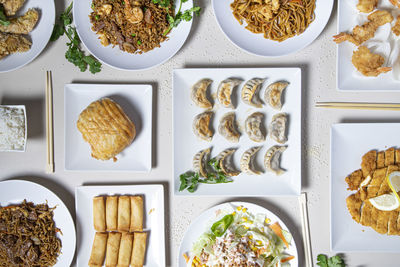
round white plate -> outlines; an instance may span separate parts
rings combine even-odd
[[[18,11],[17,16],[21,16],[30,8],[36,8],[39,12],[39,19],[33,31],[28,34],[27,37],[32,43],[31,49],[27,52],[17,53],[12,54],[0,60],[0,72],[6,72],[14,70],[22,67],[34,60],[42,51],[46,46],[49,40],[52,33],[55,21],[55,7],[54,0],[28,0],[21,9]]]
[[[152,50],[142,54],[131,54],[120,50],[118,46],[113,47],[112,44],[106,47],[102,46],[95,32],[91,30],[92,25],[90,22],[89,16],[92,10],[91,7],[91,1],[83,0],[75,0],[73,7],[73,15],[78,34],[81,40],[90,53],[105,64],[117,69],[134,71],[148,69],[164,63],[178,52],[183,45],[189,34],[192,25],[192,21],[182,21],[177,28],[173,28],[169,34],[169,39],[161,43],[161,47]],[[193,5],[193,0],[190,0],[182,5],[182,10],[190,9]]]
[[[227,208],[231,207],[231,205],[236,206],[242,206],[248,209],[248,211],[254,214],[265,214],[272,222],[279,222],[280,226],[285,230],[289,231],[286,226],[279,217],[267,209],[258,205],[246,202],[228,202],[213,207],[205,211],[196,218],[191,224],[187,230],[182,240],[179,251],[178,258],[178,267],[186,267],[186,263],[184,258],[182,254],[190,252],[191,248],[196,240],[208,229],[205,228],[214,221],[218,210],[223,210]],[[291,266],[298,266],[298,255],[297,248],[293,237],[290,247],[287,251],[290,255],[296,256],[291,262],[290,260]]]
[[[57,207],[54,211],[54,219],[57,228],[61,230],[62,234],[58,233],[58,237],[60,238],[62,245],[61,253],[58,258],[55,267],[61,267],[70,266],[75,253],[76,235],[74,223],[68,210],[64,203],[52,192],[46,188],[38,184],[32,182],[21,180],[9,180],[0,182],[0,206],[6,206],[21,203],[25,198],[28,202],[32,202],[35,204],[48,203],[48,207]]]
[[[232,43],[244,50],[254,55],[273,57],[287,55],[298,51],[304,48],[313,42],[318,37],[325,27],[328,21],[332,11],[334,0],[316,0],[315,19],[301,35],[290,38],[282,42],[272,41],[263,37],[263,34],[255,34],[245,29],[245,25],[240,25],[233,15],[230,6],[233,0],[212,0],[215,17],[221,29]]]

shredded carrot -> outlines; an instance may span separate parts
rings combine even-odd
[[[185,252],[183,255],[183,256],[185,259],[186,263],[190,262],[189,261],[189,258],[186,254]]]
[[[281,238],[287,248],[289,248],[289,245],[284,236],[283,237],[282,229],[279,224],[278,222],[275,223],[269,226],[274,232],[277,236]]]
[[[284,259],[281,259],[281,263],[283,263],[291,260],[295,258],[295,256],[290,256]]]

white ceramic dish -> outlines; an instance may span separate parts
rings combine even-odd
[[[176,195],[245,195],[249,196],[260,195],[300,195],[301,186],[301,70],[297,68],[255,68],[243,69],[237,68],[221,69],[175,69],[173,75],[173,94],[174,163],[173,175],[174,179],[174,191]],[[248,115],[256,111],[264,112],[264,125],[267,127],[276,111],[266,105],[259,109],[251,107],[240,100],[240,91],[245,81],[256,77],[267,78],[261,89],[260,96],[263,97],[265,88],[273,82],[285,80],[291,83],[284,92],[284,104],[281,112],[289,113],[288,148],[283,154],[281,160],[281,166],[287,169],[286,173],[280,176],[276,176],[271,173],[265,173],[261,175],[253,175],[241,174],[234,178],[234,183],[224,184],[200,184],[196,192],[192,193],[185,191],[179,192],[179,175],[192,169],[192,158],[198,151],[213,146],[211,157],[215,156],[223,150],[229,148],[239,148],[234,155],[234,163],[238,168],[241,155],[246,150],[255,146],[264,146],[256,155],[257,166],[263,166],[263,159],[267,149],[276,144],[268,135],[264,143],[257,143],[250,140],[244,130],[244,123]],[[219,83],[229,77],[236,77],[245,80],[242,84],[234,90],[234,100],[236,97],[238,105],[235,110],[236,117],[242,134],[239,143],[230,143],[219,134],[217,130],[220,119],[224,114],[233,110],[222,107],[215,98],[213,123],[214,136],[211,142],[201,140],[195,136],[192,130],[193,117],[204,111],[193,103],[190,96],[191,86],[202,78],[209,78],[214,81],[210,86],[211,95],[215,95]]]
[[[0,150],[0,152],[24,152],[26,151],[27,139],[27,118],[26,109],[25,105],[0,105],[0,109],[2,107],[15,108],[22,109],[24,113],[25,129],[25,135],[24,146],[22,150]]]
[[[207,229],[215,220],[216,213],[218,210],[222,210],[230,208],[232,206],[242,206],[248,208],[248,211],[254,214],[264,214],[270,219],[272,223],[279,222],[280,226],[284,229],[290,232],[282,220],[276,215],[267,209],[261,206],[254,204],[246,202],[228,202],[213,207],[208,209],[202,213],[191,223],[184,236],[181,242],[178,257],[178,267],[186,267],[187,265],[183,256],[182,255],[190,252],[194,242],[198,239],[200,235],[204,233]],[[298,266],[298,254],[296,244],[293,238],[289,250],[288,248],[287,253],[296,257],[290,261],[291,266]]]
[[[86,171],[119,171],[150,172],[152,165],[151,159],[152,149],[152,92],[153,90],[151,85],[122,85],[100,84],[66,84],[64,94],[64,102],[65,164],[65,170]],[[111,160],[105,161],[97,160],[91,157],[91,152],[90,145],[84,141],[81,134],[76,126],[79,115],[88,105],[103,97],[109,97],[118,103],[135,125],[136,129],[136,136],[132,144],[119,154],[115,163]]]
[[[32,202],[35,204],[40,204],[47,203],[49,207],[57,207],[54,211],[54,216],[55,226],[61,230],[62,234],[56,234],[61,241],[62,245],[61,253],[57,259],[57,263],[53,267],[61,267],[70,266],[75,253],[76,239],[75,227],[70,213],[65,205],[60,198],[51,191],[40,185],[32,182],[21,180],[8,180],[0,182],[0,206],[6,206],[21,203],[25,198],[28,202]]]
[[[0,72],[6,72],[14,70],[22,67],[34,60],[42,51],[46,46],[49,40],[52,33],[55,20],[55,5],[53,0],[30,0],[25,3],[23,7],[18,11],[17,16],[21,16],[30,8],[34,8],[39,10],[39,20],[36,25],[32,32],[28,34],[28,38],[32,43],[31,49],[29,51],[21,53],[16,53],[8,56],[0,60]]]
[[[358,48],[350,42],[344,42],[337,45],[337,70],[336,74],[337,84],[337,89],[343,91],[370,91],[382,92],[389,91],[398,91],[400,83],[393,78],[393,70],[389,72],[381,74],[377,77],[366,77],[359,73],[353,65],[351,61],[353,53]],[[338,20],[337,25],[338,33],[343,32],[351,32],[355,26],[361,24],[359,18],[360,14],[356,8],[357,1],[339,0],[338,3]],[[368,43],[372,45],[374,44],[382,43],[379,37],[382,35],[382,31],[386,26],[386,30],[390,30],[390,25],[388,24],[379,28],[374,38],[372,38],[364,44],[369,47]],[[380,0],[377,8],[387,10],[396,10],[389,2],[389,0]],[[393,39],[391,42],[395,42]]]
[[[396,236],[381,235],[369,227],[362,226],[354,221],[347,209],[346,198],[355,191],[348,191],[345,177],[355,170],[361,168],[361,158],[364,154],[373,149],[382,150],[392,147],[399,147],[398,133],[400,132],[400,124],[380,123],[363,124],[334,124],[331,129],[331,250],[337,252],[389,252],[400,253],[400,239]]]
[[[75,192],[77,225],[78,240],[77,263],[78,267],[88,266],[92,245],[95,233],[92,216],[93,212],[92,207],[92,201],[93,197],[111,195],[144,195],[144,201],[145,213],[144,231],[149,231],[149,236],[146,253],[145,266],[150,267],[162,267],[166,266],[165,259],[165,250],[164,203],[164,190],[162,185],[125,185],[123,186],[83,186],[77,187]]]
[[[334,0],[316,0],[315,19],[301,35],[290,38],[282,42],[273,41],[268,39],[265,39],[262,34],[255,34],[245,29],[245,25],[240,25],[233,15],[230,6],[233,0],[213,0],[212,3],[215,16],[219,26],[229,40],[238,47],[252,54],[262,56],[273,57],[286,55],[297,52],[309,45],[318,37],[325,27],[328,21],[332,11]]]
[[[76,26],[78,34],[83,43],[90,52],[93,55],[105,64],[117,69],[134,71],[148,69],[164,63],[178,52],[186,40],[190,32],[192,21],[187,22],[182,21],[177,28],[174,28],[169,35],[169,40],[162,42],[160,47],[146,53],[140,54],[131,54],[121,51],[117,46],[113,48],[112,45],[105,47],[101,45],[97,35],[91,30],[92,24],[90,23],[89,16],[92,10],[91,7],[91,1],[79,0],[74,1],[73,10],[74,22]],[[190,0],[182,5],[182,10],[190,9],[193,5],[193,1]]]

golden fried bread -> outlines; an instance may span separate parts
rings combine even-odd
[[[86,109],[82,111],[77,122],[78,129],[81,133],[84,140],[90,144],[92,152],[92,157],[102,160],[108,160],[112,158],[116,161],[115,156],[125,149],[134,139],[136,134],[135,125],[124,112],[120,106],[109,98],[104,98],[90,104]]]

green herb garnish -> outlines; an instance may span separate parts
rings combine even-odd
[[[67,8],[59,17],[59,22],[54,25],[53,31],[50,40],[55,42],[61,36],[65,34],[71,42],[67,43],[68,48],[65,54],[65,58],[70,62],[79,68],[82,72],[86,71],[89,65],[89,71],[94,74],[101,71],[101,63],[95,58],[91,55],[86,56],[82,50],[80,46],[81,41],[76,31],[76,28],[72,26],[72,13],[71,13],[73,2]]]
[[[317,265],[323,267],[345,267],[345,264],[343,259],[338,255],[328,258],[328,256],[321,254],[320,253],[317,257]]]
[[[226,231],[232,223],[234,220],[234,216],[231,214],[227,214],[229,215],[226,215],[220,220],[214,223],[211,228],[212,233],[217,237],[221,237]]]
[[[166,31],[164,31],[163,35],[166,36],[171,30],[179,25],[182,20],[187,21],[191,21],[193,17],[192,13],[198,16],[200,15],[201,8],[197,6],[193,6],[193,7],[187,10],[181,11],[182,7],[182,4],[188,1],[189,0],[180,0],[180,2],[178,10],[174,16],[167,14],[167,18],[169,25],[169,26]],[[171,5],[170,0],[152,0],[154,4],[157,4],[164,8],[168,9]]]
[[[10,24],[10,20],[9,22],[4,12],[4,8],[3,5],[0,4],[0,24],[4,26],[8,26]]]

